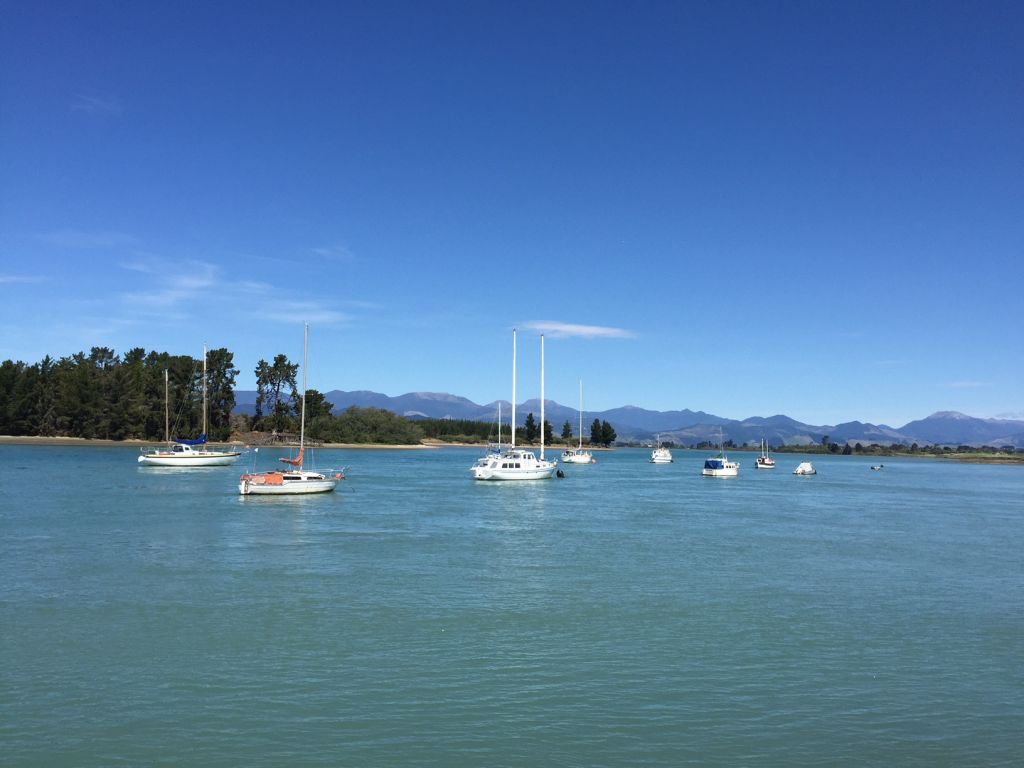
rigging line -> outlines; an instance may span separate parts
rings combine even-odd
[[[187,384],[187,391],[188,397],[182,396],[179,401],[173,425],[171,431],[171,440],[177,434],[179,425],[183,420],[186,405],[194,406],[194,394],[196,377],[199,370],[200,363],[195,358],[191,358],[193,363],[192,371]]]

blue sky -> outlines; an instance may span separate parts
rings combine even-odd
[[[398,2],[203,3],[5,2],[0,35],[0,358],[35,362],[101,346],[200,355],[203,343],[234,351],[240,389],[255,388],[255,363],[281,353],[300,361],[303,321],[311,323],[310,386],[321,390],[448,391],[484,403],[510,396],[510,330],[519,327],[519,400],[539,396],[537,334],[546,331],[546,396],[572,406],[582,377],[588,411],[630,404],[658,410],[689,408],[734,418],[782,413],[815,425],[860,420],[897,426],[939,410],[1024,419],[1024,262],[1024,6],[1019,3],[622,2]]]

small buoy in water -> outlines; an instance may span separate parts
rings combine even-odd
[[[564,478],[564,472],[560,469],[556,471],[556,476],[559,478]]]

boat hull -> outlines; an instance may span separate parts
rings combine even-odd
[[[508,481],[541,480],[553,478],[557,465],[551,464],[550,466],[525,469],[496,469],[488,467],[473,467],[474,479],[486,481]]]
[[[313,472],[290,473],[267,472],[263,473],[242,475],[239,482],[239,494],[244,495],[289,495],[333,492],[341,478],[340,474],[329,476]]]
[[[648,462],[655,464],[666,464],[673,463],[674,459],[670,451],[664,448],[654,449]]]
[[[702,475],[708,477],[736,477],[739,473],[739,468],[738,467],[728,467],[717,469],[704,468],[702,471]]]
[[[758,458],[755,465],[757,469],[775,469],[775,464],[774,460],[766,460]]]
[[[194,452],[186,454],[163,452],[141,454],[138,458],[138,463],[150,466],[173,467],[190,467],[225,466],[234,464],[240,456],[240,452]]]
[[[589,464],[596,463],[592,455],[588,453],[581,453],[563,454],[561,459],[562,463],[575,464]]]

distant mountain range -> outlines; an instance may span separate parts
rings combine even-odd
[[[940,412],[897,428],[854,421],[836,425],[807,425],[783,415],[736,420],[692,410],[652,411],[630,405],[601,412],[589,411],[584,412],[584,435],[589,436],[590,425],[595,418],[611,423],[621,440],[650,441],[660,434],[662,440],[689,446],[704,441],[732,440],[738,444],[758,444],[763,437],[773,445],[785,444],[794,445],[818,443],[827,435],[831,442],[868,445],[874,443],[885,445],[896,443],[927,445],[1011,446],[1024,449],[1024,421],[975,418],[951,411]],[[464,419],[483,421],[496,421],[498,401],[483,406],[453,394],[420,392],[391,397],[377,392],[332,390],[324,395],[338,413],[351,406],[380,408],[409,418]],[[578,411],[551,400],[545,400],[545,417],[558,435],[565,420],[571,424],[575,436],[579,422]],[[237,390],[235,412],[253,415],[256,391]],[[517,405],[517,423],[521,426],[530,412],[539,420],[540,402],[535,398]],[[511,403],[501,400],[502,419],[506,423],[511,413]]]

